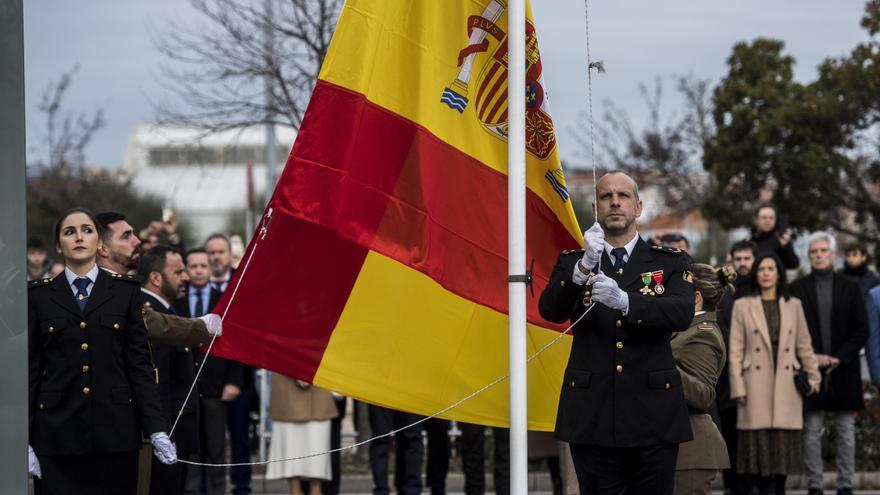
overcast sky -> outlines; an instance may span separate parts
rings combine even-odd
[[[627,110],[637,126],[645,118],[645,106],[638,93],[638,84],[662,76],[667,88],[664,108],[669,112],[677,111],[669,77],[679,73],[717,80],[725,73],[725,62],[735,42],[768,36],[786,41],[787,51],[797,59],[796,75],[801,81],[814,78],[816,65],[827,57],[844,55],[856,44],[866,39],[866,33],[859,27],[864,1],[797,0],[777,1],[739,0],[735,2],[679,0],[591,1],[591,48],[594,60],[602,60],[608,73],[594,79],[593,97],[597,113],[606,99]],[[150,27],[160,29],[165,18],[200,21],[184,0],[93,0],[82,3],[59,0],[30,0],[25,3],[25,51],[28,147],[32,150],[42,136],[44,124],[35,108],[46,85],[76,65],[80,66],[66,103],[74,110],[87,111],[104,105],[108,126],[98,133],[86,153],[91,163],[112,167],[120,166],[130,130],[139,123],[153,121],[154,115],[150,102],[167,96],[159,83],[158,65],[163,61],[151,42]],[[571,136],[580,113],[587,108],[584,0],[532,0],[548,89],[563,160],[577,162],[576,145]]]

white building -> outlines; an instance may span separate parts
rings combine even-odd
[[[122,172],[138,191],[158,197],[176,211],[178,219],[190,223],[198,240],[214,232],[225,232],[228,228],[230,219],[237,215],[241,217],[248,207],[248,163],[253,164],[251,173],[257,216],[261,213],[264,206],[263,201],[272,193],[266,191],[265,147],[266,131],[262,125],[240,130],[233,130],[207,135],[200,129],[145,124],[138,126],[131,132],[123,160]],[[288,128],[276,128],[276,179],[280,175],[296,136],[296,131]]]

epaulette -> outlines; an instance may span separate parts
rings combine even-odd
[[[141,279],[138,275],[122,274],[107,272],[114,280],[124,281],[139,284],[141,283]]]
[[[55,279],[53,278],[44,278],[40,279],[36,279],[31,281],[27,284],[28,289],[34,288],[46,285],[53,281]]]
[[[650,249],[657,251],[675,255],[679,255],[683,253],[683,251],[677,248],[670,247],[666,246],[662,246],[652,245]]]
[[[561,251],[560,255],[573,255],[571,254],[583,255],[584,251],[584,249],[575,249],[573,250],[565,250]]]
[[[698,324],[698,328],[701,330],[714,330],[714,326],[711,322],[705,321]]]

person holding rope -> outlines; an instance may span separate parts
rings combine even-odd
[[[687,259],[678,249],[648,246],[637,233],[636,222],[643,210],[636,181],[624,173],[610,172],[597,181],[596,224],[585,233],[585,250],[560,253],[548,284],[538,301],[541,315],[550,322],[578,321],[574,328],[572,347],[560,396],[555,433],[558,439],[569,443],[581,494],[619,494],[672,495],[678,444],[692,439],[688,411],[669,341],[671,333],[687,329],[694,316],[694,289]]]
[[[28,283],[29,423],[29,472],[35,476],[35,491],[38,495],[59,494],[70,495],[99,493],[132,494],[136,493],[138,458],[142,435],[148,436],[160,461],[167,464],[177,462],[176,449],[168,437],[160,406],[160,400],[142,315],[143,299],[136,280],[130,276],[110,273],[97,267],[94,256],[102,244],[99,223],[87,209],[75,208],[63,213],[55,225],[56,248],[66,264],[64,272],[54,279],[45,278]]]

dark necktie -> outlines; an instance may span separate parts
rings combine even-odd
[[[223,292],[222,288],[223,284],[223,282],[212,282],[212,288],[216,289],[217,291],[222,293]]]
[[[77,289],[76,297],[76,301],[81,311],[84,310],[87,302],[88,296],[86,289],[90,283],[90,279],[83,277],[79,277],[74,280],[73,284]]]
[[[202,317],[205,313],[204,309],[203,292],[203,288],[196,288],[196,298],[195,309],[193,317]]]
[[[611,253],[615,258],[614,265],[614,269],[619,272],[623,270],[626,264],[624,258],[627,253],[626,248],[621,247],[611,249]]]

